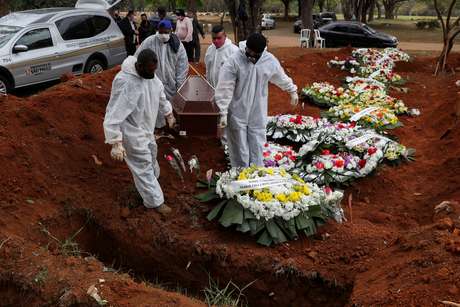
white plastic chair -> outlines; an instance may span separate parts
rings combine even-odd
[[[318,29],[314,29],[315,40],[314,38],[315,49],[316,48],[318,48],[318,44],[319,44],[319,48],[325,48],[325,39],[321,37],[320,32]]]
[[[310,36],[311,30],[309,29],[302,29],[300,33],[300,47],[303,48],[310,48]]]

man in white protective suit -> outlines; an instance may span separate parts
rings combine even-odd
[[[278,60],[266,50],[266,39],[261,33],[255,33],[250,35],[246,41],[240,42],[240,51],[233,55],[222,67],[215,93],[215,99],[220,111],[220,128],[226,128],[229,153],[232,167],[247,167],[251,165],[263,166],[263,146],[266,142],[266,130],[268,107],[268,83],[271,82],[290,94],[292,106],[296,106],[298,102],[297,86],[293,82],[285,73]]]
[[[135,185],[143,200],[145,208],[154,208],[163,215],[171,212],[171,208],[164,204],[163,192],[157,179],[161,173],[157,159],[157,146],[154,135],[155,125],[158,116],[165,114],[169,127],[174,126],[175,122],[170,102],[166,98],[162,82],[155,75],[158,60],[156,54],[151,50],[147,49],[140,52],[137,57],[129,56],[123,63],[120,71],[114,78],[110,100],[107,106],[104,123],[105,142],[112,145],[111,157],[116,160],[121,161],[125,160],[133,176]]]
[[[239,51],[239,48],[235,45],[232,42],[227,36],[225,32],[224,27],[220,25],[217,25],[212,28],[212,44],[208,48],[204,59],[206,67],[206,78],[210,84],[214,87],[216,87],[218,82],[219,73],[222,67],[227,60],[235,53]]]
[[[212,44],[208,48],[204,59],[206,67],[206,78],[211,85],[215,88],[217,85],[220,71],[222,67],[229,58],[234,54],[239,51],[239,48],[235,45],[232,42],[227,36],[225,32],[224,27],[220,25],[217,25],[212,28]],[[221,133],[221,141],[223,145],[227,145],[227,135],[225,128]]]
[[[158,25],[159,29],[157,34],[149,37],[142,42],[135,55],[136,56],[143,50],[148,49],[152,50],[157,54],[158,60],[158,65],[156,75],[164,85],[166,96],[169,102],[186,79],[188,74],[188,60],[185,48],[176,35],[171,33],[172,29],[172,24],[168,19],[164,19]],[[156,124],[156,128],[161,128],[165,126],[164,116],[159,116]]]

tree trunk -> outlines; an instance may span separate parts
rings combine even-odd
[[[196,1],[197,0],[187,0],[187,11],[191,12],[195,15],[197,10]]]
[[[385,19],[394,19],[394,13],[396,5],[396,4],[391,1],[384,1],[383,3],[385,10]]]
[[[7,14],[9,10],[8,5],[8,1],[6,0],[0,0],[0,17],[5,15]]]
[[[368,14],[368,22],[372,22],[374,19],[374,13],[376,6],[376,2],[378,1],[374,0],[371,0],[370,6]]]
[[[345,20],[351,20],[353,15],[352,5],[352,1],[350,0],[341,0],[341,4],[342,10],[344,17]]]
[[[249,35],[255,32],[259,32],[260,30],[261,12],[263,0],[230,0],[226,1],[227,7],[228,7],[236,35],[236,41],[246,40]]]
[[[282,2],[284,5],[284,20],[287,21],[288,21],[289,17],[290,3],[291,0],[282,0]]]
[[[377,19],[381,19],[382,17],[382,9],[381,4],[378,0],[376,1],[377,15]]]
[[[313,33],[314,26],[313,25],[313,15],[312,17],[313,12],[314,0],[298,0],[301,4],[301,9],[300,13],[302,22],[302,28],[307,29],[311,29]],[[313,39],[313,34],[311,37],[312,41]]]
[[[318,0],[319,11],[321,12],[325,12],[324,11],[325,0]]]

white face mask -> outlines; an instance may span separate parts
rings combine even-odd
[[[170,38],[170,34],[158,34],[160,41],[162,41],[164,43],[168,42]]]

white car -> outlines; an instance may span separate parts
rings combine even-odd
[[[5,93],[13,89],[58,79],[64,74],[68,73],[77,74],[98,72],[119,64],[126,58],[126,52],[123,34],[114,20],[107,11],[122,0],[78,0],[74,8],[52,8],[32,10],[12,13],[0,18],[0,92]]]
[[[274,29],[276,26],[276,22],[273,15],[267,14],[263,14],[262,17],[261,21],[261,25],[262,29]]]

